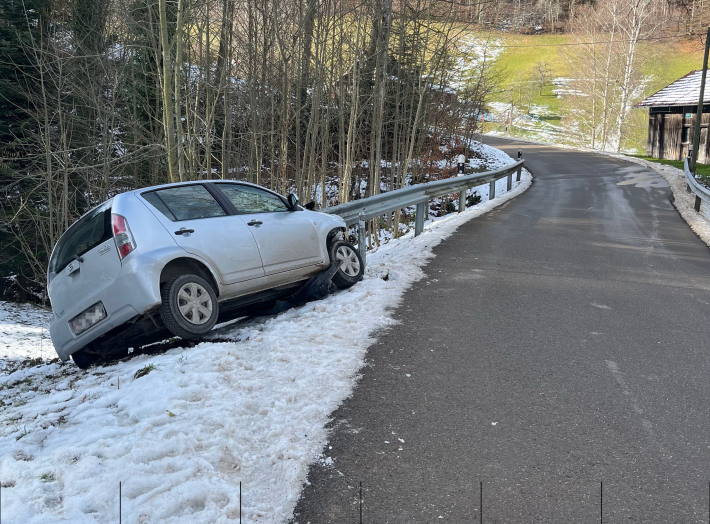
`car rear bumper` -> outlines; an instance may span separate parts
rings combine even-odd
[[[56,351],[60,359],[64,361],[68,360],[71,354],[83,348],[101,336],[156,307],[161,301],[159,290],[148,277],[150,272],[141,274],[128,270],[124,267],[120,275],[108,286],[95,295],[77,300],[77,308],[59,318],[55,316],[50,326],[50,334]],[[69,326],[69,320],[91,305],[99,301],[103,302],[108,316],[79,335],[75,335]]]
[[[63,361],[68,360],[71,354],[81,349],[102,335],[113,329],[122,325],[140,314],[133,306],[127,305],[119,309],[109,313],[108,317],[78,336],[72,332],[67,321],[63,320],[54,320],[50,327],[50,333],[56,351],[59,357]]]

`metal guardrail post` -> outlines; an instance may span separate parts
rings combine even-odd
[[[696,212],[700,212],[701,203],[701,199],[700,197],[696,195],[695,197],[694,208]]]
[[[466,189],[462,189],[459,195],[459,210],[458,208],[459,213],[465,211],[466,207]]]
[[[522,169],[522,165],[517,168],[516,177],[516,181],[520,181],[521,179]],[[518,160],[522,160],[523,155],[522,151],[518,151],[517,158]]]
[[[512,187],[512,177],[513,177],[512,173],[507,176],[507,187],[506,191],[511,191]]]
[[[364,215],[361,213],[358,218],[357,228],[358,238],[358,250],[362,260],[364,264],[366,263],[367,243],[366,237],[365,222]]]
[[[495,198],[496,194],[496,180],[494,180],[489,183],[489,200],[491,200]]]
[[[428,210],[428,201],[424,201],[417,203],[416,207],[415,224],[415,236],[417,236],[423,232],[424,224]]]

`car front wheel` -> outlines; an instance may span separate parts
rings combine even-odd
[[[166,328],[175,335],[185,339],[193,339],[202,337],[214,327],[219,314],[219,306],[214,288],[206,279],[194,274],[187,274],[174,277],[161,286],[162,304],[160,310],[161,317]]]
[[[350,242],[338,241],[331,246],[331,260],[339,267],[333,276],[332,281],[338,288],[343,289],[350,287],[363,278],[364,270],[364,264],[358,251]]]

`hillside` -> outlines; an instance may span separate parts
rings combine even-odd
[[[488,105],[493,121],[484,123],[484,132],[506,133],[506,124],[512,120],[507,131],[510,135],[542,141],[553,141],[579,146],[583,141],[570,117],[570,98],[574,96],[569,88],[567,79],[580,77],[580,72],[575,70],[573,57],[575,37],[569,34],[522,35],[499,32],[486,32],[475,35],[479,40],[488,42],[498,51],[493,68],[499,86],[490,96]],[[665,41],[642,44],[642,52],[649,58],[643,62],[641,69],[646,82],[643,91],[643,96],[649,95],[692,70],[700,67],[702,62],[702,49],[698,40],[686,41]],[[633,109],[622,146],[625,151],[641,153],[645,151],[647,111],[643,109]],[[548,69],[544,86],[539,81],[539,71],[544,65]],[[511,119],[510,110],[511,99],[514,107]]]

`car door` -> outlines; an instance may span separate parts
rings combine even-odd
[[[154,213],[168,229],[177,243],[188,252],[203,258],[218,272],[223,283],[228,284],[250,280],[264,276],[263,266],[256,241],[250,227],[246,226],[242,217],[229,214],[203,184],[193,184],[168,187],[143,193],[142,197],[161,213]]]
[[[250,185],[226,182],[219,182],[214,184],[249,226],[258,246],[266,276],[310,266],[321,265],[325,263],[317,230],[308,213],[303,211],[291,211],[282,197],[264,189]]]

